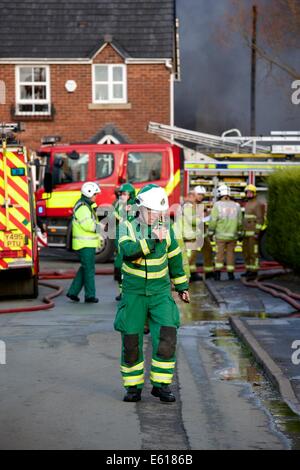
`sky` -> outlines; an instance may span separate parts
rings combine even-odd
[[[245,136],[250,134],[250,88],[251,54],[250,49],[243,44],[240,37],[236,34],[231,47],[222,46],[216,38],[219,29],[222,25],[222,16],[229,7],[230,0],[177,0],[177,15],[180,25],[181,82],[175,84],[175,125],[189,129],[218,134],[232,128],[239,128]],[[300,130],[300,105],[292,104],[291,98],[292,92],[292,78],[280,72],[274,77],[266,77],[268,69],[263,61],[259,60],[257,74],[257,135],[263,134],[267,135],[273,130]]]

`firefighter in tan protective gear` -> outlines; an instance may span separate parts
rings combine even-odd
[[[209,226],[209,233],[210,237],[215,236],[216,244],[215,273],[215,281],[221,281],[221,271],[224,266],[224,259],[226,254],[227,270],[229,280],[234,280],[235,262],[235,248],[238,240],[241,236],[242,232],[242,214],[240,206],[231,199],[231,190],[227,185],[223,184],[218,189],[219,202],[216,202],[212,210]]]
[[[191,281],[197,281],[202,279],[197,273],[197,269],[196,262],[199,252],[201,252],[203,257],[203,268],[206,279],[213,275],[214,268],[213,261],[213,256],[211,244],[208,235],[208,225],[205,221],[208,215],[207,210],[202,213],[198,210],[199,206],[203,203],[206,193],[206,189],[202,186],[198,186],[193,190],[194,198],[194,202],[188,202],[184,205],[183,212],[184,233],[185,245],[188,253],[191,275]]]
[[[245,189],[247,201],[245,208],[243,223],[243,254],[245,262],[246,273],[243,275],[248,280],[254,280],[257,276],[259,268],[259,247],[258,242],[261,230],[264,222],[265,212],[264,204],[257,200],[257,188],[253,185],[249,184]]]

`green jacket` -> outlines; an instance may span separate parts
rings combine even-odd
[[[72,244],[73,250],[79,250],[83,248],[98,248],[100,243],[100,238],[97,232],[99,226],[99,222],[96,213],[96,204],[92,203],[88,198],[82,196],[80,200],[76,203],[73,210],[72,233]]]
[[[168,239],[161,241],[149,238],[153,228],[141,222],[138,218],[131,221],[126,221],[120,225],[120,232],[119,245],[123,260],[122,270],[123,276],[123,287],[124,291],[148,296],[165,292],[170,292],[171,286],[171,279],[175,287],[176,291],[181,292],[188,289],[188,282],[183,267],[182,255],[172,228],[168,231],[167,238]]]
[[[241,234],[242,230],[242,213],[239,205],[233,201],[229,200],[227,201],[218,201],[214,206],[212,210],[210,219],[209,228],[209,236],[215,235],[216,240],[227,241],[233,241],[238,239]]]

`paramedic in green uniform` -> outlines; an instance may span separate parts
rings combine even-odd
[[[120,294],[116,298],[117,302],[121,300],[122,292],[122,275],[121,271],[122,265],[122,256],[118,247],[119,231],[119,227],[122,222],[128,219],[128,214],[135,202],[135,189],[130,183],[124,183],[120,188],[118,192],[118,198],[114,206],[114,210],[113,215],[116,220],[116,254],[114,262],[114,279],[118,282]]]
[[[183,301],[189,302],[188,283],[183,267],[181,251],[179,247],[172,228],[168,228],[165,219],[169,207],[167,194],[165,190],[156,185],[150,184],[143,188],[137,196],[136,202],[139,212],[138,216],[131,221],[126,221],[120,225],[119,248],[123,257],[123,294],[118,310],[114,326],[122,335],[122,346],[121,371],[126,392],[124,402],[136,402],[141,400],[141,394],[144,383],[143,337],[145,321],[148,316],[152,342],[152,359],[150,377],[153,386],[151,394],[165,402],[175,402],[175,397],[169,387],[173,379],[176,360],[176,348],[177,330],[180,325],[180,316],[178,308],[171,294],[171,281]]]
[[[95,283],[95,258],[96,250],[100,244],[100,237],[101,227],[98,220],[96,212],[97,205],[96,202],[96,197],[101,191],[98,184],[93,182],[85,182],[80,190],[82,195],[80,199],[75,205],[73,210],[72,233],[72,244],[73,250],[77,251],[79,255],[81,265],[74,280],[73,280],[66,297],[75,302],[79,302],[80,298],[78,296],[83,287],[85,291],[85,303],[97,303],[100,301],[96,298]]]

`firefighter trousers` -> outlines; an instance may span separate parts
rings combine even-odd
[[[210,273],[214,271],[213,253],[210,241],[208,237],[205,237],[202,249],[196,250],[187,250],[189,258],[190,269],[191,273],[195,273],[197,270],[196,262],[199,252],[201,252],[203,257],[203,267],[204,273]]]
[[[119,305],[114,325],[115,330],[121,332],[122,340],[121,372],[125,389],[126,387],[136,386],[142,390],[144,383],[144,360],[143,349],[144,327],[146,319],[148,318],[152,341],[152,358],[150,375],[150,379],[153,386],[160,387],[164,385],[172,383],[176,361],[176,352],[177,330],[180,325],[180,316],[178,308],[170,292],[167,292],[148,296],[131,293],[125,293]]]
[[[96,294],[95,283],[95,255],[96,251],[95,248],[85,248],[78,250],[81,265],[69,289],[68,294],[71,295],[78,296],[83,287],[85,291],[85,298],[87,299],[94,298]]]
[[[254,237],[256,236],[251,236],[249,237],[245,237],[243,241],[243,255],[245,263],[245,267],[247,271],[257,272],[259,269],[259,253],[258,240]]]
[[[225,255],[226,257],[226,262],[227,272],[235,272],[235,254],[236,240],[230,241],[216,240],[216,250],[215,267],[216,271],[220,271],[224,268]]]

